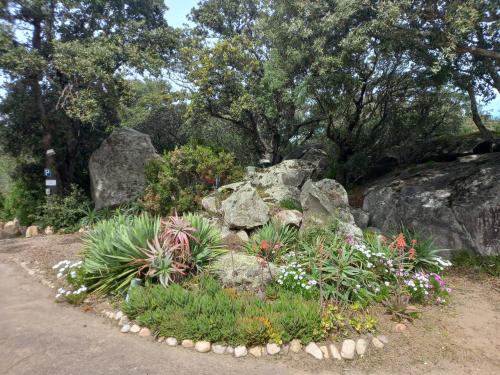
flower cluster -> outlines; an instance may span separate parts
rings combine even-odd
[[[318,283],[311,276],[307,274],[305,270],[294,258],[295,253],[291,252],[285,256],[284,259],[289,261],[286,264],[280,267],[278,276],[277,276],[276,280],[278,284],[288,290],[293,291],[297,291],[299,292],[303,290],[307,291],[314,287]]]
[[[430,302],[434,301],[438,304],[446,303],[446,298],[452,290],[447,287],[443,279],[438,274],[434,273],[416,272],[411,278],[403,280],[408,291],[414,300],[421,302]]]
[[[76,289],[74,290],[62,288],[63,287],[59,288],[55,298],[66,297],[66,299],[73,299],[82,297],[87,291],[87,287],[82,283],[82,279],[81,274],[83,263],[82,261],[75,261],[63,260],[56,264],[52,268],[57,271],[57,278],[60,279],[65,278],[68,283]]]

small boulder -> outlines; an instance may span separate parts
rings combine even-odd
[[[195,345],[195,350],[198,352],[202,353],[206,353],[210,351],[211,347],[211,343],[207,341],[197,341]]]
[[[212,195],[211,195],[204,197],[201,202],[201,205],[204,210],[210,214],[218,214],[220,211],[218,206],[219,206],[216,196]]]
[[[356,343],[354,340],[350,339],[346,339],[343,343],[341,349],[341,357],[347,359],[351,360],[354,359],[356,347]]]
[[[188,348],[193,348],[194,346],[194,342],[192,340],[186,339],[184,340],[183,340],[181,344],[183,346],[181,347]]]
[[[260,287],[263,280],[265,285],[272,281],[271,275],[277,275],[279,268],[270,262],[269,267],[272,273],[270,273],[266,266],[263,273],[261,266],[257,261],[257,257],[237,252],[229,252],[218,257],[212,264],[211,268],[213,272],[220,280],[225,287],[236,287],[244,289],[256,289]]]
[[[123,333],[128,333],[131,329],[130,325],[128,324],[124,324],[121,329],[120,331]]]
[[[231,229],[252,229],[266,224],[269,220],[269,208],[267,205],[258,194],[256,189],[249,184],[245,184],[234,192],[226,199],[222,203],[221,207],[224,214],[224,220]]]
[[[299,353],[302,347],[300,340],[296,339],[293,339],[290,343],[290,351],[294,353]]]
[[[365,339],[361,338],[357,340],[356,345],[356,351],[358,355],[363,356],[366,352],[368,347],[368,343]]]
[[[247,348],[244,346],[238,346],[234,348],[234,356],[237,358],[243,357],[247,355]]]
[[[378,338],[377,339],[381,341],[383,344],[387,345],[389,342],[388,338],[384,335],[380,335],[376,337]]]
[[[141,327],[135,324],[133,324],[130,328],[130,332],[133,333],[139,333],[141,331]]]
[[[376,337],[372,339],[372,345],[376,348],[380,349],[384,347],[384,343],[377,338]]]
[[[298,228],[302,225],[303,216],[301,212],[297,210],[280,210],[273,218],[284,225],[290,225],[294,226]]]
[[[309,354],[315,358],[320,360],[323,359],[323,353],[316,343],[312,342],[311,342],[306,346],[305,351],[305,352]]]
[[[144,337],[150,337],[151,335],[151,331],[147,328],[146,327],[142,328],[139,332],[139,336]]]
[[[167,345],[172,346],[177,346],[178,344],[178,340],[176,338],[172,337],[167,337],[165,341]]]
[[[369,214],[365,211],[360,208],[351,208],[350,210],[353,216],[355,223],[358,227],[362,229],[366,229],[368,227],[369,219]]]
[[[249,237],[246,231],[245,230],[241,230],[237,232],[236,231],[236,236],[244,243],[249,241]]]
[[[330,352],[329,354],[328,347],[326,346],[321,346],[320,349],[322,352],[325,359],[329,359],[330,357]]]
[[[53,227],[51,226],[49,226],[44,229],[44,234],[47,235],[53,235],[54,233]]]
[[[4,225],[3,229],[3,233],[6,238],[13,237],[17,236],[21,234],[21,229],[19,221],[15,218],[14,220],[6,222]]]
[[[216,354],[224,354],[226,351],[227,347],[219,344],[214,344],[216,345],[212,345],[212,352]]]
[[[282,348],[278,345],[274,343],[268,343],[266,346],[266,348],[267,354],[271,355],[275,355],[279,353],[280,353],[281,349]]]
[[[262,356],[263,348],[260,346],[257,346],[250,348],[248,351],[252,356],[257,357],[257,358]]]
[[[235,350],[232,346],[228,346],[226,349],[226,353],[229,354],[234,354],[234,350]]]
[[[331,344],[330,346],[330,350],[332,354],[332,357],[337,360],[342,360],[342,357],[339,351],[336,346],[337,345]]]
[[[33,237],[38,236],[39,232],[38,231],[38,227],[36,226],[29,226],[26,230],[25,238],[29,238]]]

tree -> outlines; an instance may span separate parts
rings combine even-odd
[[[166,9],[163,1],[155,0],[146,2],[137,0],[121,1],[63,1],[47,0],[13,1],[3,0],[0,16],[0,69],[9,79],[6,98],[1,104],[0,110],[2,114],[0,126],[5,150],[14,155],[21,153],[30,155],[51,169],[64,188],[76,181],[81,183],[87,168],[86,164],[89,156],[112,127],[119,124],[118,112],[119,100],[129,87],[124,77],[128,74],[159,73],[169,60],[176,42],[176,33],[166,23],[163,16]],[[55,158],[45,152],[50,149],[56,150]]]

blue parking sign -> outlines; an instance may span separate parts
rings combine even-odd
[[[51,177],[52,175],[51,170],[47,168],[45,168],[44,171],[44,176],[47,177]]]

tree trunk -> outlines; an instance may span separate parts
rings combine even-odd
[[[482,136],[486,139],[493,139],[493,135],[492,135],[491,131],[486,128],[481,118],[478,110],[477,103],[473,87],[470,83],[467,87],[467,91],[469,96],[472,115],[473,120],[475,124],[479,130]]]

